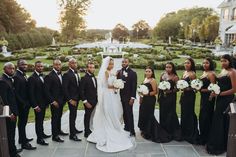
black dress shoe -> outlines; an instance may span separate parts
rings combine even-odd
[[[22,149],[29,150],[35,150],[36,148],[37,147],[33,147],[30,143],[25,143],[27,144],[22,145]]]
[[[17,149],[16,152],[17,154],[23,151],[23,149],[19,148],[21,149]]]
[[[16,154],[15,157],[22,157],[18,154]]]
[[[131,133],[130,134],[131,137],[135,137],[137,135],[133,132]]]
[[[60,131],[59,135],[65,136],[69,135],[69,134],[62,131]]]
[[[70,140],[77,141],[83,141],[80,139],[75,135],[74,136],[70,136]]]
[[[52,137],[52,140],[56,142],[60,142],[61,143],[65,141],[58,136],[55,137]]]
[[[93,132],[88,132],[90,133],[85,133],[84,136],[86,138]]]
[[[43,134],[43,138],[45,139],[46,138],[50,138],[52,136],[50,135]]]
[[[80,131],[76,129],[76,134],[79,134],[83,132],[84,131]]]
[[[45,146],[46,146],[50,145],[42,139],[38,139],[37,142],[37,144]]]

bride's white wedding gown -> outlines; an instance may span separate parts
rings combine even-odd
[[[108,86],[108,82],[112,82],[114,77],[109,74],[109,76],[108,80],[104,80],[100,82],[100,86],[98,92],[98,96],[99,102],[97,106],[96,107],[94,115],[92,119],[92,122],[91,127],[92,132],[87,139],[89,142],[96,143],[96,148],[102,151],[107,152],[117,152],[126,150],[132,148],[134,145],[134,138],[129,137],[129,132],[124,131],[123,126],[121,120],[123,115],[123,111],[120,98],[119,92],[116,94],[113,89],[109,89]],[[104,74],[105,76],[105,72],[104,70]]]

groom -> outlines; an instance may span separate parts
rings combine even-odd
[[[90,125],[90,121],[91,115],[98,101],[97,94],[97,81],[94,75],[95,69],[95,65],[92,63],[88,63],[87,66],[87,71],[85,75],[82,79],[81,82],[81,86],[80,91],[82,102],[83,100],[85,110],[84,121],[85,132],[84,136],[87,137],[91,134]]]
[[[123,115],[125,126],[125,130],[130,132],[130,136],[135,136],[134,124],[133,115],[133,107],[134,101],[136,97],[137,79],[137,75],[129,66],[129,59],[125,58],[124,58],[122,62],[122,69],[118,71],[118,75],[117,77],[118,79],[122,79],[125,82],[124,87],[124,88],[120,90],[121,102],[122,102],[123,110],[124,114]]]

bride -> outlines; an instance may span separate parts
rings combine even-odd
[[[92,132],[87,139],[89,142],[96,143],[96,148],[102,151],[107,152],[117,152],[126,150],[132,148],[134,145],[134,139],[130,137],[128,132],[124,131],[121,121],[122,120],[123,112],[119,92],[115,92],[113,85],[112,87],[112,82],[117,76],[112,72],[114,65],[114,60],[110,57],[106,57],[103,61],[101,68],[98,75],[98,103],[96,107],[94,115],[91,122],[91,126]]]

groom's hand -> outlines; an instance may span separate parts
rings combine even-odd
[[[92,105],[90,103],[86,102],[85,105],[87,108],[91,109],[92,107]]]
[[[129,106],[130,104],[132,106],[134,103],[134,99],[131,98],[129,102]]]

